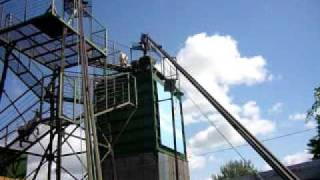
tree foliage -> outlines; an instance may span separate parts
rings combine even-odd
[[[319,87],[315,89],[314,94],[315,101],[310,110],[308,111],[307,116],[307,120],[309,120],[314,117],[315,120],[317,124],[317,135],[312,138],[307,145],[308,145],[310,154],[313,154],[313,159],[320,159],[320,87]]]
[[[253,164],[248,160],[234,160],[236,161],[231,161],[221,167],[220,168],[220,173],[216,175],[212,175],[212,179],[215,180],[222,180],[229,179],[242,176],[248,175],[252,175],[257,173],[257,171]]]

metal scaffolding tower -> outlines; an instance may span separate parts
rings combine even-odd
[[[49,179],[65,179],[63,178],[98,180],[102,179],[100,162],[102,158],[98,148],[105,148],[112,152],[108,138],[105,139],[105,143],[98,143],[97,136],[96,117],[116,109],[129,106],[134,108],[136,101],[134,87],[135,79],[130,74],[118,72],[124,67],[118,64],[107,63],[108,54],[107,50],[106,29],[92,15],[92,1],[85,0],[0,0],[0,57],[2,65],[2,74],[0,84],[0,149],[9,154],[0,161],[0,168],[5,170],[6,175],[11,176],[9,172],[12,162],[23,155],[28,155],[28,161],[33,161],[34,166],[29,167],[24,179],[41,179],[40,172],[48,171],[44,175]],[[13,87],[6,84],[13,79],[17,80],[23,85],[18,94],[10,92]],[[93,93],[98,91],[107,99],[103,106],[97,107],[98,100]],[[67,163],[71,158],[79,161],[77,170],[67,167]],[[96,85],[103,81],[107,83],[104,89]],[[113,153],[101,154],[104,158]]]
[[[119,129],[118,136],[112,140],[112,132],[105,129],[103,131],[96,125],[98,117],[121,108],[136,108],[137,104],[136,79],[130,72],[131,68],[128,64],[126,56],[112,44],[107,46],[106,28],[101,25],[92,15],[92,2],[88,0],[0,0],[0,60],[2,67],[0,85],[0,174],[17,179],[12,168],[20,169],[13,164],[22,161],[28,161],[28,168],[21,176],[25,179],[67,179],[77,179],[102,180],[101,162],[107,159],[111,159],[113,179],[117,179],[116,172],[113,147],[130,121],[131,115]],[[172,68],[162,68],[163,72],[154,71],[150,69],[152,65],[150,58],[147,64],[139,64],[150,71],[150,77],[157,73],[164,78],[166,90],[171,91],[179,72],[188,79],[267,162],[285,179],[298,179],[293,173],[284,166],[231,115],[187,72],[167,53],[147,35],[143,35],[140,44],[133,49],[143,50],[145,56],[150,50],[165,58]],[[175,164],[176,179],[179,179],[179,166],[176,141],[174,142]],[[21,86],[12,85],[13,80],[19,81]],[[79,163],[69,164],[75,160]],[[169,77],[165,75],[169,69]],[[157,142],[151,145],[158,146]],[[110,123],[106,120],[104,125]],[[165,65],[161,63],[160,68]],[[157,136],[155,132],[152,136]]]

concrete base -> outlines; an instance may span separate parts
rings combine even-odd
[[[175,162],[175,158],[171,156],[162,153],[158,153],[159,171],[159,180],[175,180],[176,178]],[[179,180],[189,180],[189,172],[188,163],[185,161],[179,159],[178,162],[178,166]]]
[[[150,153],[142,153],[144,154],[133,155],[135,156],[118,157],[115,159],[116,163],[117,179],[120,180],[175,180],[175,162],[174,157],[161,153],[156,154]],[[113,175],[112,170],[111,160],[105,160],[102,165],[103,177],[104,180],[112,180]],[[189,174],[188,165],[186,161],[179,160],[179,180],[189,180]]]

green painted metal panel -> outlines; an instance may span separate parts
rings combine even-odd
[[[157,103],[157,82],[163,83],[161,74],[153,69],[152,63],[152,59],[148,57],[145,57],[139,60],[138,70],[131,74],[136,77],[138,98],[138,106],[128,125],[114,146],[114,151],[115,155],[127,155],[140,153],[157,152],[161,152],[173,156],[175,152],[171,149],[161,145],[160,138],[160,128]],[[112,136],[112,140],[118,136],[131,113],[134,111],[134,108],[126,108],[113,111],[98,118],[98,138],[101,143],[103,143],[102,131],[106,137]],[[178,153],[179,158],[186,159],[185,154]],[[101,154],[105,153],[105,149],[101,148]],[[109,133],[109,128],[111,129],[111,133]]]
[[[0,169],[0,176],[2,176],[10,178],[23,178],[26,176],[27,168],[27,156],[28,155],[24,154],[19,156],[15,159],[15,161],[8,165],[4,168]],[[0,160],[1,159],[5,159],[9,157],[16,157],[19,152],[18,151],[1,148],[0,149]],[[1,160],[0,161],[1,164]]]
[[[98,119],[98,125],[101,130],[107,137],[111,135],[114,140],[118,136],[124,125],[127,120],[132,112],[135,111],[128,125],[125,130],[121,135],[116,143],[114,147],[114,151],[115,155],[122,154],[126,154],[148,152],[152,152],[156,150],[157,141],[156,138],[157,134],[155,131],[155,120],[154,115],[155,111],[153,93],[153,82],[152,73],[151,69],[143,68],[138,71],[132,73],[136,78],[137,84],[138,104],[136,112],[134,108],[128,108],[116,110],[109,113],[103,116]],[[151,64],[151,58],[141,60],[138,62],[143,62],[147,64]],[[102,134],[98,132],[100,141],[103,141]],[[111,134],[107,132],[109,132],[109,126],[111,130]],[[101,147],[102,153],[104,151]]]

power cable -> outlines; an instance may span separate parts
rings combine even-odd
[[[242,160],[244,160],[244,158],[241,154],[236,148],[243,147],[250,145],[248,143],[236,146],[233,145],[223,134],[212,121],[210,121],[209,117],[202,111],[198,104],[196,104],[194,100],[189,96],[186,95],[196,107],[203,116],[205,117],[209,124],[213,126],[217,131],[226,141],[231,147],[229,148],[220,149],[215,151],[206,152],[201,154],[196,154],[196,156],[207,156],[205,155],[216,153],[225,151],[229,150],[233,150],[239,155]],[[304,129],[302,130],[289,133],[273,137],[260,140],[260,142],[264,142],[271,141],[282,138],[295,135],[305,133],[316,129],[318,128],[307,128],[309,129]],[[263,179],[259,173],[255,172],[255,173],[259,179]]]
[[[259,141],[261,142],[265,142],[272,141],[278,139],[280,139],[286,137],[295,135],[305,133],[310,131],[313,130],[318,129],[316,128],[308,128],[310,129],[306,129],[298,131],[292,132],[287,134],[279,135],[281,136],[276,136],[274,137],[261,140]],[[205,156],[209,154],[212,154],[221,152],[229,150],[232,150],[232,148],[225,148],[221,149],[213,151],[209,151],[204,153],[196,154],[196,156]],[[235,146],[235,147],[239,148],[240,147],[245,147],[250,145],[246,143],[244,144],[243,144]]]
[[[233,145],[229,139],[227,139],[225,135],[219,130],[217,126],[214,122],[210,121],[209,117],[206,115],[191,97],[186,95],[196,107],[199,111],[206,119],[210,125],[214,127],[223,139],[225,139],[225,140],[238,156],[245,162],[246,162],[246,160],[242,154],[237,150],[236,146]],[[254,172],[259,179],[263,180],[263,179],[259,173],[255,172]]]

